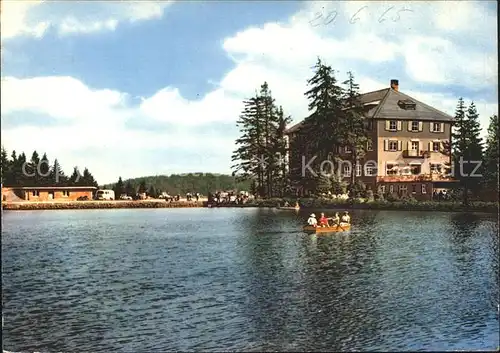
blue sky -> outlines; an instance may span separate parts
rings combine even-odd
[[[127,177],[197,171],[212,172],[230,172],[230,158],[238,132],[235,125],[243,99],[249,96],[267,79],[278,102],[297,122],[307,114],[307,102],[303,96],[311,67],[318,55],[338,70],[341,78],[347,70],[353,70],[363,92],[387,87],[391,78],[399,78],[401,91],[452,114],[459,96],[475,101],[485,125],[490,115],[497,113],[496,2],[472,2],[327,2],[193,1],[165,2],[37,2],[4,0],[2,5],[2,144],[9,150],[47,152],[50,159],[57,157],[69,174],[74,165],[89,168],[101,183],[116,181],[118,176]],[[335,22],[325,24],[323,20],[336,11]]]

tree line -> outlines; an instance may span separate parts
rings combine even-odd
[[[9,157],[7,150],[2,145],[1,152],[1,177],[2,185],[11,187],[16,186],[89,186],[99,186],[94,177],[86,167],[81,173],[78,167],[74,167],[73,172],[70,176],[66,175],[57,159],[55,159],[51,164],[45,152],[41,158],[37,151],[33,152],[29,160],[24,152],[18,155],[14,149]]]
[[[466,108],[463,98],[459,98],[455,114],[455,122],[452,134],[452,156],[454,171],[454,176],[459,182],[460,187],[462,191],[463,203],[468,205],[469,201],[469,194],[476,196],[480,195],[481,190],[486,190],[490,193],[498,195],[498,158],[499,154],[498,147],[498,115],[491,116],[487,132],[487,137],[484,143],[480,136],[481,130],[478,113],[474,101]]]
[[[123,194],[134,197],[137,193],[145,193],[149,196],[154,197],[158,197],[163,191],[172,196],[178,195],[184,195],[189,192],[194,193],[198,192],[203,195],[208,195],[209,192],[214,192],[218,190],[226,191],[235,189],[249,191],[251,186],[249,180],[237,180],[234,176],[222,174],[202,173],[189,173],[185,174],[179,174],[151,176],[130,179],[124,180],[120,177],[116,183],[104,185],[104,188],[114,190],[116,198]]]
[[[353,197],[357,197],[366,191],[362,182],[358,180],[353,170],[348,183],[338,177],[341,158],[341,150],[347,147],[351,150],[350,161],[353,166],[365,157],[369,130],[369,121],[364,116],[364,107],[360,100],[359,86],[356,82],[352,72],[347,72],[345,80],[339,81],[332,66],[324,64],[319,57],[313,68],[313,76],[307,80],[308,89],[304,94],[309,101],[308,108],[309,114],[304,120],[301,127],[295,134],[294,146],[296,158],[318,156],[311,164],[313,170],[319,170],[322,161],[329,161],[334,170],[324,170],[330,177],[321,172],[316,176],[310,174],[302,175],[302,164],[301,160],[290,163],[282,158],[289,150],[284,132],[291,119],[283,113],[283,107],[277,105],[266,82],[254,96],[244,101],[244,108],[237,122],[241,135],[236,141],[237,148],[232,155],[234,173],[243,178],[252,180],[252,192],[262,197],[272,197],[290,194],[293,185],[315,190],[317,194],[329,192],[340,193],[348,192]],[[467,204],[469,191],[476,193],[483,187],[493,188],[494,192],[498,192],[498,116],[491,117],[485,146],[481,140],[480,131],[479,116],[473,101],[467,109],[461,97],[457,107],[451,142],[452,160],[455,167],[455,178],[459,180],[459,184],[464,196],[463,202]],[[460,156],[465,160],[481,161],[481,166],[475,173],[482,173],[483,177],[461,176],[458,167]],[[470,164],[463,166],[464,174],[471,173],[475,166]],[[287,170],[286,165],[296,166],[296,169]]]

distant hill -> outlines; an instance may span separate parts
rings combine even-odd
[[[137,189],[140,183],[144,180],[148,189],[152,186],[158,191],[162,192],[166,192],[171,195],[179,194],[183,195],[189,192],[193,193],[198,192],[203,195],[207,195],[208,192],[214,192],[218,190],[232,190],[234,189],[248,191],[250,190],[251,180],[241,181],[235,181],[233,176],[224,174],[202,173],[186,173],[182,174],[173,174],[169,176],[165,175],[148,176],[123,180],[125,185],[130,181],[133,187]],[[112,189],[115,183],[101,186],[106,189]]]

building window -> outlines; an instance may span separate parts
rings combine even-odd
[[[391,185],[389,187],[389,192],[392,193],[394,192],[394,187],[395,186]]]
[[[407,191],[407,186],[405,185],[400,185],[399,187],[399,191],[402,193],[406,193]]]
[[[390,120],[389,123],[388,130],[393,131],[397,131],[397,121],[395,120]]]
[[[398,149],[398,141],[393,140],[389,140],[388,143],[388,150],[391,151],[397,151]]]
[[[441,132],[441,123],[433,122],[432,125],[432,132]]]
[[[343,167],[343,176],[346,177],[350,177],[351,175],[351,166],[348,164],[344,164]]]
[[[386,164],[386,175],[390,176],[391,175],[397,175],[398,173],[398,169],[396,164]]]
[[[404,166],[401,170],[401,175],[411,175],[411,170],[410,166]]]
[[[419,175],[421,172],[421,165],[419,164],[411,164],[410,166],[410,170],[412,175]]]
[[[352,151],[350,147],[351,146],[345,146],[345,153],[351,153]]]
[[[32,196],[37,196],[38,198],[39,194],[39,191],[35,190],[32,191]]]
[[[419,141],[411,141],[411,150],[416,151],[418,152],[419,148]]]
[[[68,197],[70,194],[70,192],[66,190],[63,190],[62,194],[63,192],[63,197]]]
[[[376,166],[368,165],[366,166],[365,167],[365,176],[376,176],[377,172],[377,168]]]
[[[412,184],[412,194],[416,194],[417,190],[417,185],[416,184]]]
[[[435,152],[439,152],[440,150],[440,142],[432,142],[432,151]]]
[[[385,193],[385,185],[381,185],[380,187],[379,185],[379,189],[381,193]]]
[[[358,176],[358,177],[362,175],[362,165],[358,163],[357,165],[356,163],[356,176]]]
[[[367,142],[367,151],[373,151],[373,143],[371,139],[370,138]]]
[[[421,192],[422,194],[426,194],[426,184],[422,184],[421,187]]]
[[[419,122],[417,121],[413,121],[409,122],[410,124],[410,131],[414,132],[418,132],[419,130]]]
[[[430,166],[430,172],[434,174],[436,173],[440,173],[442,169],[440,168],[442,168],[441,164],[439,164],[431,163]]]

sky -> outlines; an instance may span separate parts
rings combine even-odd
[[[2,0],[1,23],[2,66],[1,97],[1,144],[9,151],[25,152],[29,158],[34,150],[41,154],[45,152],[50,160],[57,159],[68,175],[74,166],[89,168],[100,184],[139,176],[195,172],[231,173],[231,155],[239,133],[236,125],[244,99],[253,95],[263,82],[267,81],[276,100],[295,123],[307,116],[306,82],[318,57],[335,69],[339,80],[343,80],[347,71],[353,71],[362,93],[388,87],[391,79],[398,79],[400,91],[452,115],[459,97],[475,102],[485,132],[491,115],[498,114],[497,17],[496,1],[431,1],[399,2],[223,1],[101,2]]]

